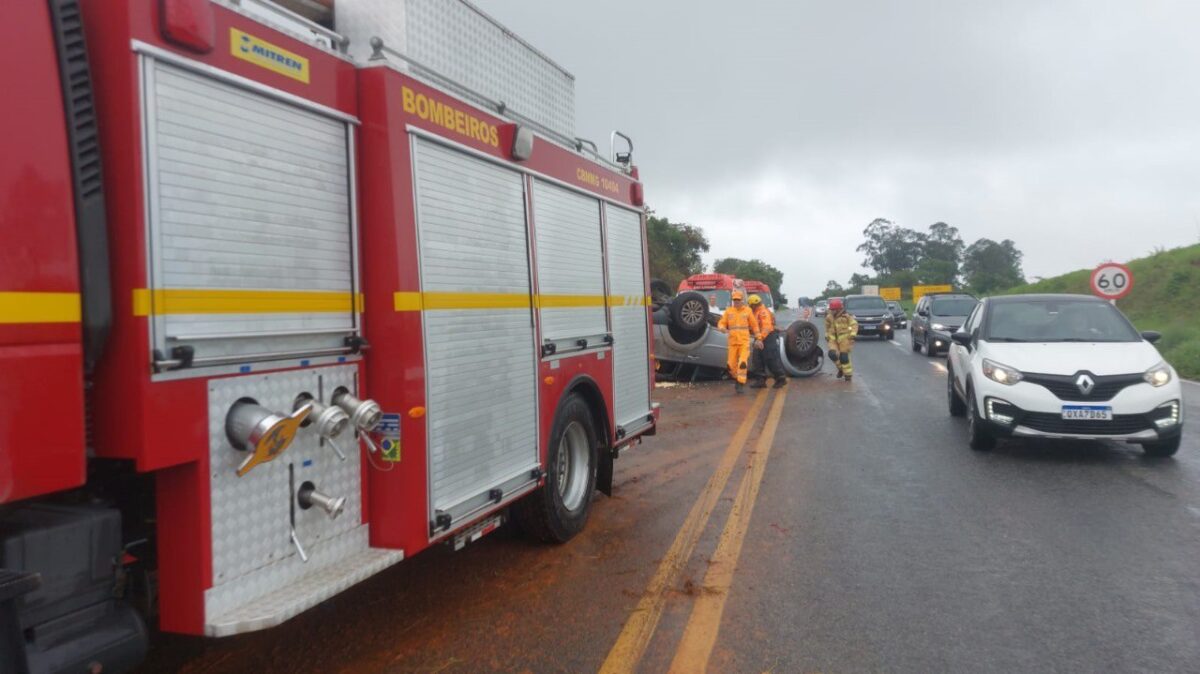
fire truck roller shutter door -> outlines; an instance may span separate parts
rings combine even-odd
[[[650,413],[650,366],[648,350],[646,292],[643,261],[643,240],[641,216],[636,212],[606,204],[607,256],[611,301],[612,327],[614,338],[614,403],[616,423],[632,433],[647,424]]]
[[[538,291],[541,321],[541,336],[544,343],[549,340],[555,343],[559,351],[573,347],[577,340],[586,339],[591,346],[600,345],[607,328],[604,299],[604,276],[599,201],[535,179],[533,194],[534,223],[537,247]]]
[[[518,173],[414,136],[417,215],[422,291],[429,297],[446,292],[465,299],[478,298],[467,308],[438,309],[429,307],[422,313],[426,361],[428,451],[431,518],[439,510],[456,520],[488,502],[488,491],[499,487],[506,495],[530,482],[531,471],[538,467],[536,365],[523,176]]]
[[[146,169],[149,186],[151,285],[140,310],[153,317],[155,347],[166,354],[177,345],[194,346],[196,358],[285,351],[298,352],[342,346],[345,335],[355,332],[354,300],[355,282],[349,136],[346,123],[211,77],[147,58],[145,85]]]

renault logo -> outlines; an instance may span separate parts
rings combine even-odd
[[[1082,395],[1087,396],[1090,394],[1095,387],[1095,382],[1088,374],[1081,374],[1075,381],[1076,386]]]

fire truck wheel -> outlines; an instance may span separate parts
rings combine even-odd
[[[552,428],[547,461],[547,474],[543,487],[514,505],[513,516],[524,531],[538,540],[559,543],[566,542],[583,529],[588,517],[595,487],[598,461],[598,441],[590,409],[582,397],[571,393],[561,403]]]
[[[670,307],[672,322],[689,332],[701,332],[705,326],[709,310],[708,302],[702,293],[694,291],[686,291],[676,296],[672,301]]]

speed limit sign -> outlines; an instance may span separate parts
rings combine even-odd
[[[1111,262],[1100,265],[1091,273],[1091,289],[1094,294],[1104,299],[1115,300],[1123,298],[1133,289],[1133,275],[1127,266]]]

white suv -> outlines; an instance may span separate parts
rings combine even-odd
[[[1105,300],[1083,295],[1016,295],[988,298],[978,305],[959,331],[954,334],[948,361],[948,403],[951,416],[968,416],[971,448],[989,450],[1000,436],[1069,439],[1102,439],[1140,443],[1146,455],[1173,456],[1180,446],[1183,417],[1182,390],[1178,375],[1151,344],[1160,337],[1156,332],[1138,333],[1125,316]]]

